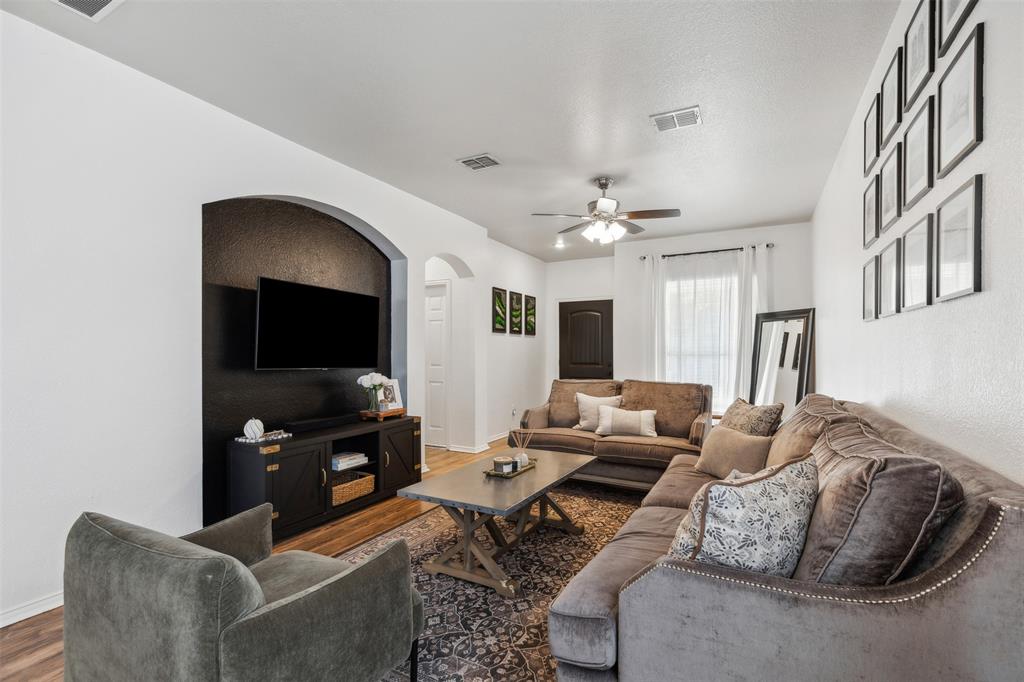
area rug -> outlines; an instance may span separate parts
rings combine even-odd
[[[547,615],[549,606],[564,586],[611,538],[641,502],[641,494],[609,490],[581,483],[571,483],[557,489],[552,495],[577,523],[585,526],[584,534],[576,537],[548,527],[526,537],[519,546],[497,560],[503,569],[523,587],[521,596],[507,599],[488,588],[444,575],[431,575],[420,569],[423,562],[433,558],[459,539],[455,526],[444,509],[437,508],[338,556],[342,560],[355,563],[397,539],[404,539],[410,548],[414,586],[424,598],[426,628],[419,642],[419,679],[431,682],[555,681],[555,666],[547,642]],[[385,678],[389,682],[408,681],[408,665],[397,668]],[[477,539],[489,543],[489,538],[482,529]]]

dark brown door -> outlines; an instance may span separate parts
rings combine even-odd
[[[564,302],[559,303],[560,379],[613,378],[612,353],[612,300],[597,300],[596,301]]]

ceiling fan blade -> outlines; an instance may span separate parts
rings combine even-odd
[[[659,209],[657,210],[643,210],[620,213],[619,216],[628,220],[661,218],[680,217],[682,212],[678,209]]]
[[[559,231],[559,234],[564,234],[572,232],[578,229],[583,228],[591,224],[593,220],[587,220],[587,221],[580,223],[568,228]]]
[[[591,217],[586,215],[566,214],[540,213],[533,213],[530,215],[534,216],[555,217],[568,218],[585,219]]]
[[[638,234],[645,231],[645,229],[639,225],[626,220],[619,219],[615,221],[625,228],[629,234]]]

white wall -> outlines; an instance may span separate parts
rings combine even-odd
[[[493,271],[496,259],[507,272],[498,281],[542,296],[542,266],[506,247],[495,249],[482,227],[277,136],[140,73],[0,11],[2,102],[2,253],[0,286],[2,365],[0,457],[0,534],[0,622],[6,623],[59,604],[65,533],[81,510],[95,510],[176,535],[196,529],[201,524],[201,206],[207,202],[248,195],[285,195],[303,197],[348,210],[385,234],[408,258],[408,405],[413,414],[423,409],[424,262],[439,251],[458,255],[476,274]],[[479,359],[498,341],[488,338],[486,297],[476,300],[481,319],[472,343]],[[501,366],[491,371],[510,381],[516,401],[537,387]],[[477,371],[475,402],[484,402],[485,371]],[[476,423],[478,443],[497,424]],[[540,339],[515,339],[508,342],[540,346]],[[517,358],[531,368],[539,359]]]
[[[768,311],[785,310],[810,307],[812,303],[810,250],[810,224],[802,223],[694,234],[669,238],[620,243],[616,245],[614,271],[615,290],[614,317],[614,371],[617,378],[645,378],[644,347],[648,342],[643,336],[643,267],[640,257],[644,255],[656,257],[666,254],[739,247],[768,242],[774,243],[776,247],[766,250],[767,268],[770,285],[767,293]]]
[[[547,264],[547,293],[544,309],[539,317],[538,325],[544,324],[545,342],[545,395],[538,405],[544,403],[551,381],[559,377],[559,303],[563,301],[572,301],[614,299],[614,258],[609,256],[604,258],[599,258],[554,262]],[[617,312],[613,306],[613,319]]]
[[[900,6],[813,216],[814,303],[817,309],[817,388],[822,392],[875,405],[910,427],[943,442],[1018,481],[1024,482],[1024,422],[1019,414],[1024,387],[1024,157],[1024,97],[1024,3],[979,0],[950,51],[940,60],[920,100],[935,93],[939,79],[974,26],[984,21],[984,141],[867,251],[861,245],[861,196],[867,184],[862,172],[862,120],[887,66],[899,44],[917,2],[908,0]],[[860,321],[861,266],[977,172],[984,174],[983,229],[983,292],[868,323]]]

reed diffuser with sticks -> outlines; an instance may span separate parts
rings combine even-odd
[[[517,421],[517,410],[513,407],[512,414],[512,427],[511,431],[512,439],[518,454],[524,454],[523,460],[526,460],[525,451],[528,447],[533,434],[532,430],[519,428],[519,424]]]

